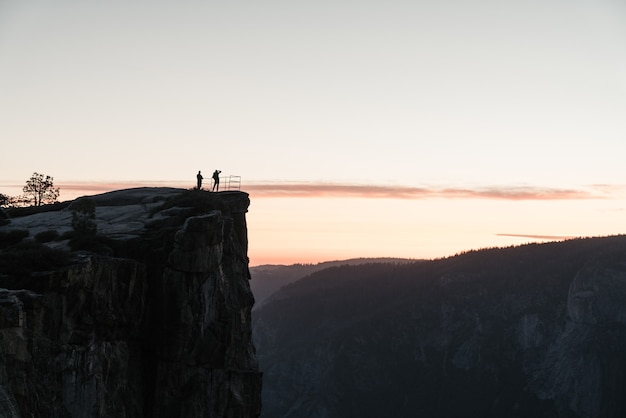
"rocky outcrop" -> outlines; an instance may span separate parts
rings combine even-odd
[[[606,264],[594,260],[585,265],[576,275],[570,285],[567,295],[567,315],[565,324],[557,336],[547,348],[544,360],[537,366],[527,368],[534,378],[529,386],[541,399],[555,399],[561,409],[575,411],[579,416],[592,417],[621,417],[626,415],[626,404],[624,397],[626,390],[626,359],[623,352],[626,347],[626,263],[622,262]]]
[[[66,268],[26,275],[0,275],[0,364],[0,415],[30,417],[257,417],[260,413],[261,381],[251,337],[251,309],[254,302],[248,283],[247,235],[245,216],[249,202],[247,194],[240,192],[210,194],[167,190],[167,196],[160,198],[143,190],[139,193],[126,192],[121,202],[110,195],[101,198],[97,208],[99,231],[110,231],[104,255],[81,251],[73,254],[74,262]],[[64,208],[51,223],[61,225],[71,218]],[[4,228],[33,221],[21,219]],[[59,248],[63,242],[50,244]]]
[[[154,411],[154,417],[169,417],[181,414],[191,417],[208,415],[218,417],[250,417],[259,415],[261,383],[251,336],[251,308],[254,302],[248,283],[247,260],[245,256],[245,241],[232,238],[237,236],[233,219],[226,219],[217,211],[206,215],[187,219],[184,228],[177,232],[175,247],[164,270],[161,293],[163,297],[162,310],[155,314],[162,325],[162,343],[158,345],[155,395],[162,403]]]

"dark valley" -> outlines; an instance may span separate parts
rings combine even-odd
[[[253,314],[254,335],[261,369],[264,373],[263,417],[531,417],[620,417],[626,415],[626,265],[626,235],[469,252],[445,259],[397,264],[378,263],[334,267],[318,271],[279,290]]]

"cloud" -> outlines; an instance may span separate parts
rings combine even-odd
[[[527,238],[534,239],[557,240],[565,240],[569,239],[578,238],[577,236],[555,235],[546,235],[524,234],[516,234],[500,233],[496,236],[509,237]]]
[[[241,186],[241,190],[248,193],[254,198],[353,198],[376,199],[431,199],[435,198],[448,199],[489,199],[519,201],[526,200],[569,200],[604,199],[625,189],[621,185],[595,185],[584,188],[557,188],[524,186],[452,187],[437,187],[431,186],[417,187],[330,183],[302,182],[244,182]],[[54,184],[59,187],[63,198],[73,198],[83,195],[97,194],[115,190],[139,187],[176,187],[190,189],[195,185],[191,182],[179,181],[134,181],[132,182],[71,182]]]
[[[386,186],[321,183],[257,183],[244,186],[245,191],[257,198],[302,197],[337,197],[362,198],[413,199],[440,198],[467,199],[534,200],[568,200],[593,199],[602,197],[588,190],[563,189],[532,187],[510,187],[458,188],[417,187],[403,186]]]

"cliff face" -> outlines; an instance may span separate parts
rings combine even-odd
[[[285,287],[254,312],[254,331],[265,382],[263,390],[263,416],[274,417],[450,417],[626,417],[626,255],[626,235],[474,252],[450,258],[403,265],[346,266],[324,270]]]
[[[246,193],[230,192],[211,196],[211,204],[193,208],[171,204],[162,207],[163,201],[142,192],[140,202],[129,201],[109,196],[96,209],[99,228],[125,238],[108,240],[105,255],[82,252],[75,254],[72,265],[50,272],[0,276],[0,337],[0,413],[4,416],[73,417],[257,417],[260,413],[261,379],[251,338],[250,311],[254,302],[248,283],[247,235],[245,216],[249,202]],[[120,227],[121,221],[134,225],[135,229]],[[4,228],[13,227],[21,221],[16,220]],[[62,210],[57,217],[69,219]]]
[[[27,285],[29,290],[2,290],[3,319],[0,334],[2,353],[2,387],[5,395],[14,399],[14,405],[21,416],[135,416],[142,409],[141,394],[141,370],[137,368],[141,361],[141,326],[145,316],[146,300],[146,283],[145,268],[135,261],[100,257],[91,257],[64,271],[35,276]]]

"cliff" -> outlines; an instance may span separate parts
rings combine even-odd
[[[396,265],[382,264],[336,267],[320,271],[281,289],[254,312],[254,334],[265,379],[263,390],[263,416],[275,418],[298,417],[532,417],[626,417],[626,311],[626,235],[472,252],[444,259]]]
[[[78,205],[62,205],[26,216],[15,213],[0,230],[5,239],[0,259],[0,386],[0,416],[73,417],[257,417],[260,413],[261,378],[251,338],[251,309],[254,302],[248,282],[247,231],[245,216],[249,203],[248,195],[241,192],[211,193],[170,189],[135,189],[92,196],[96,214],[91,221],[97,228],[97,235],[79,236],[71,227]],[[30,231],[30,237],[15,243],[9,237],[21,230]],[[42,244],[41,232],[57,230],[56,238]]]

